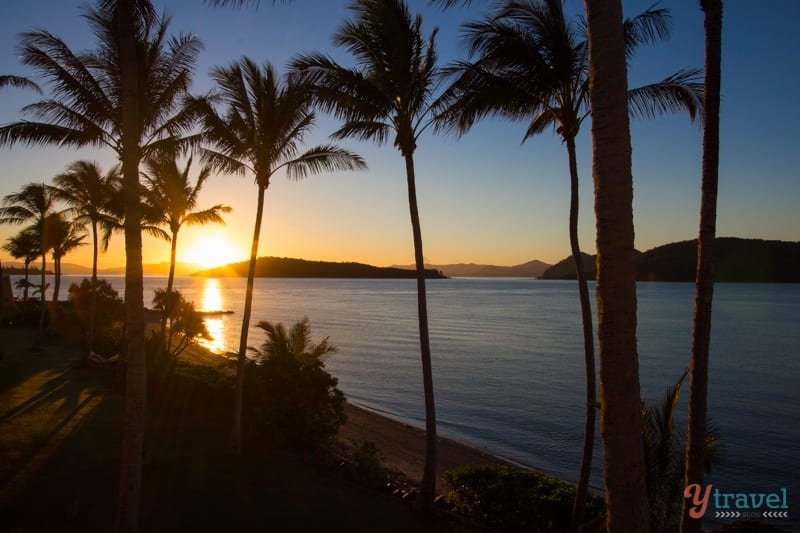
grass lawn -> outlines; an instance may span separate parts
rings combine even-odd
[[[208,385],[212,360],[204,360],[198,365],[185,365],[151,406],[147,431],[140,525],[141,531],[307,531],[328,530],[351,531],[432,531],[463,530],[464,523],[455,526],[444,516],[421,516],[397,498],[352,484],[309,460],[275,448],[258,435],[246,432],[242,456],[226,454],[232,395],[228,388]],[[77,364],[82,354],[74,343],[58,338],[46,339],[38,348],[34,347],[36,329],[1,327],[0,332],[0,454],[0,531],[108,531],[113,530],[119,469],[124,382],[121,369],[115,366],[82,368]]]

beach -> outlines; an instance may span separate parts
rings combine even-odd
[[[423,430],[360,406],[348,402],[346,410],[348,420],[341,429],[338,438],[339,445],[352,448],[352,440],[359,444],[365,441],[372,441],[384,456],[383,464],[388,470],[400,472],[413,483],[418,484],[422,477],[425,459],[425,434]],[[513,465],[510,462],[474,447],[440,436],[437,440],[437,492],[441,494],[447,493],[443,475],[446,471],[470,464],[498,464]]]

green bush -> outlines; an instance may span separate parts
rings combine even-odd
[[[248,402],[251,406],[251,413],[268,424],[296,451],[314,451],[325,447],[332,442],[346,418],[344,408],[346,400],[341,390],[337,388],[338,380],[325,370],[322,356],[336,350],[326,339],[317,344],[311,344],[310,327],[307,317],[294,325],[288,332],[282,323],[259,322],[258,327],[265,331],[267,339],[260,350],[252,349],[257,359],[248,364],[246,371]]]
[[[385,485],[387,480],[387,474],[382,464],[385,457],[375,443],[369,440],[364,440],[359,446],[355,440],[350,440],[354,447],[354,451],[346,468],[346,474],[351,478],[367,486],[374,487],[381,487]]]
[[[455,511],[494,528],[505,531],[566,531],[569,526],[575,489],[573,485],[560,480],[529,471],[500,465],[471,465],[446,472],[444,477],[449,490],[447,499]],[[588,521],[602,514],[604,508],[603,499],[591,493],[588,499],[585,520]]]

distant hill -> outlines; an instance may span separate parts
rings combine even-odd
[[[544,271],[540,278],[545,279],[556,280],[561,279],[576,279],[577,276],[573,257],[569,256]],[[587,254],[582,252],[581,254],[583,262],[583,266],[587,279],[596,279],[596,256]]]
[[[533,260],[522,264],[513,266],[503,266],[487,265],[471,263],[465,263],[438,265],[432,265],[426,264],[426,268],[434,269],[442,272],[445,276],[452,277],[531,277],[536,278],[540,277],[543,273],[551,265],[537,260]],[[391,268],[398,268],[408,270],[415,270],[414,264],[405,266],[394,266]]]
[[[800,242],[773,241],[724,237],[716,239],[715,260],[715,282],[800,282]],[[689,240],[663,245],[639,254],[636,259],[637,281],[677,281],[694,282],[697,257],[696,240]],[[574,263],[570,257],[559,262],[542,275],[542,279],[575,279]],[[588,279],[595,279],[595,256],[584,254],[584,264]]]
[[[143,264],[143,271],[145,276],[167,276],[169,272],[169,262],[163,262],[154,264]],[[201,269],[196,264],[176,262],[176,276],[182,276],[190,275]],[[99,269],[98,273],[102,275],[125,275],[125,266],[120,266],[115,268]],[[89,269],[89,275],[92,269]]]
[[[772,241],[753,239],[727,238],[717,238],[715,250],[715,281],[726,282],[800,282],[800,242]],[[647,251],[637,259],[637,279],[649,281],[694,281],[697,257],[696,240],[672,243]]]
[[[415,278],[415,271],[389,267],[379,267],[353,262],[338,263],[287,258],[267,257],[257,258],[255,277],[295,278]],[[192,275],[208,277],[247,277],[249,261],[245,261],[198,272]],[[446,277],[432,269],[426,269],[426,278],[433,279]]]

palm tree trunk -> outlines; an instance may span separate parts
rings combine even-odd
[[[574,135],[565,137],[569,160],[571,190],[569,224],[570,245],[576,268],[582,319],[586,381],[586,411],[580,472],[574,502],[570,529],[576,532],[583,520],[593,457],[596,413],[596,385],[592,314],[586,277],[578,237],[579,199],[579,187]]]
[[[721,46],[722,0],[701,0],[701,6],[705,14],[705,92],[701,204],[696,282],[695,308],[693,321],[692,354],[690,365],[690,389],[685,481],[685,486],[692,484],[702,484],[706,435],[708,369],[713,291],[713,263],[716,226],[719,156],[719,117],[721,74]],[[691,502],[684,499],[681,526],[682,532],[695,532],[700,530],[700,519],[690,517]]]
[[[117,7],[117,19],[121,69],[122,146],[121,155],[122,165],[125,221],[124,225],[126,257],[125,300],[126,380],[120,483],[116,521],[116,532],[136,532],[138,525],[147,388],[145,353],[141,219],[139,171],[138,166],[141,155],[139,145],[140,136],[139,125],[140,121],[138,65],[135,38],[137,21],[134,0],[119,0]]]
[[[25,277],[25,285],[23,291],[23,298],[26,304],[28,300],[29,278],[29,267],[30,261],[25,261],[24,267]]]
[[[91,286],[90,301],[90,309],[87,330],[87,347],[84,359],[84,363],[88,362],[88,359],[93,349],[96,308],[97,296],[97,279],[98,257],[98,244],[97,221],[92,219],[93,254],[93,260]]]
[[[41,286],[40,303],[41,307],[40,311],[39,330],[39,337],[41,338],[44,333],[44,329],[46,310],[45,283],[46,285],[46,251],[44,243],[41,248],[42,261],[41,282]],[[44,242],[44,229],[42,229],[41,236],[42,242]]]
[[[636,293],[634,259],[633,193],[631,167],[631,148],[627,98],[627,74],[621,4],[620,0],[585,0],[588,24],[588,38],[590,54],[589,93],[592,112],[593,164],[596,224],[598,332],[601,390],[601,431],[603,449],[608,531],[648,531],[648,507],[646,493],[638,361],[636,338]]]
[[[60,291],[61,275],[61,256],[57,257],[54,257],[54,289],[52,298],[52,302],[55,313],[55,308],[58,304],[58,299]]]
[[[245,302],[237,365],[237,371],[236,388],[234,402],[233,424],[230,448],[232,453],[241,454],[241,440],[242,412],[245,366],[248,334],[252,308],[252,300],[256,263],[263,213],[265,192],[266,187],[259,185],[257,210],[249,264]]]
[[[416,193],[414,160],[411,153],[404,154],[407,176],[409,204],[413,236],[416,270],[418,317],[425,406],[426,432],[425,465],[417,501],[417,506],[423,510],[432,509],[435,493],[437,450],[436,423],[436,416],[432,372],[432,364],[429,338],[423,249],[422,243],[421,228]]]
[[[166,332],[166,326],[167,320],[170,315],[172,310],[171,307],[172,299],[171,295],[173,287],[176,260],[177,238],[177,231],[172,233],[171,246],[170,264],[167,287],[167,295],[161,323],[160,334],[163,341],[167,353],[169,353],[170,346],[170,340],[167,339]]]

